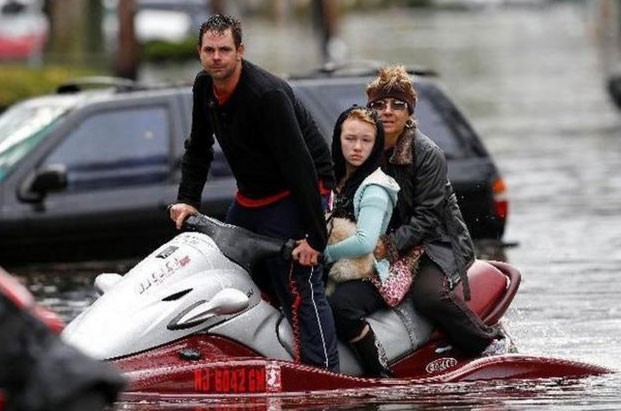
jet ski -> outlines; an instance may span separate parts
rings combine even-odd
[[[102,273],[95,280],[95,287],[100,294],[93,304],[71,321],[61,334],[63,339],[91,356],[112,363],[129,378],[127,392],[139,396],[192,395],[223,396],[291,394],[384,388],[404,385],[502,379],[575,378],[612,372],[604,367],[570,360],[515,353],[482,357],[467,355],[451,345],[444,333],[416,312],[408,298],[395,307],[378,311],[367,319],[386,351],[394,378],[367,378],[354,354],[345,343],[339,343],[340,372],[336,373],[294,361],[294,334],[282,311],[261,292],[249,274],[262,259],[278,255],[288,259],[295,242],[271,239],[200,214],[187,218],[182,232],[157,249],[125,274]],[[472,297],[468,304],[488,325],[499,325],[519,288],[521,273],[506,262],[477,260],[468,271]]]

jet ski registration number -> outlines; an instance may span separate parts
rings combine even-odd
[[[238,367],[214,368],[207,368],[194,371],[194,387],[197,392],[225,394],[226,393],[258,393],[271,392],[280,387],[275,387],[272,381],[273,377],[269,375],[266,377],[270,370],[266,370],[266,366],[240,366]],[[269,380],[269,384],[265,383]]]

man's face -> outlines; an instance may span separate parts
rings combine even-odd
[[[228,29],[221,33],[214,31],[207,31],[203,34],[201,47],[199,46],[198,51],[202,66],[212,77],[215,82],[224,81],[232,76],[238,64],[241,64],[244,48],[242,44],[236,49],[231,29]]]

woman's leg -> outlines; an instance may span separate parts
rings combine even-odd
[[[363,330],[367,324],[365,320],[366,316],[375,311],[386,306],[381,297],[372,283],[368,281],[353,280],[340,283],[336,285],[334,292],[328,299],[332,308],[338,337],[344,341],[349,342],[360,337]]]
[[[386,306],[374,285],[370,281],[353,280],[337,284],[334,292],[329,298],[335,319],[335,324],[338,336],[349,343],[359,358],[367,374],[373,376],[388,377],[392,376],[384,349],[376,337],[373,330],[365,319],[371,313]]]
[[[415,308],[422,314],[443,328],[451,341],[457,346],[469,354],[480,354],[498,334],[497,330],[485,324],[466,304],[462,299],[449,289],[446,276],[439,266],[427,257],[423,256],[420,267],[412,285],[412,294]]]

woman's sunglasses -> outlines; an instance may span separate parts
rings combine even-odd
[[[408,109],[408,104],[403,101],[395,99],[383,99],[381,100],[377,100],[370,103],[369,106],[372,109],[378,111],[383,111],[387,109],[389,104],[393,110],[398,111],[403,111]]]

